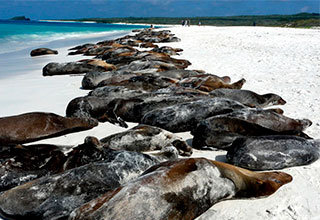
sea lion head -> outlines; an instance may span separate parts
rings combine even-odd
[[[231,180],[235,184],[236,190],[236,197],[258,197],[267,196],[272,194],[278,190],[281,186],[288,183],[292,181],[292,176],[286,173],[282,172],[254,172],[235,166],[225,163],[217,161],[211,161],[219,170],[222,176]]]
[[[271,93],[270,93],[263,95],[263,96],[270,105],[282,105],[286,104],[286,102],[283,98],[278,95]]]
[[[245,191],[247,192],[238,192],[239,196],[243,195],[247,197],[257,197],[268,196],[272,194],[276,191],[283,185],[288,183],[292,181],[292,176],[286,173],[282,172],[259,172],[261,173],[256,173],[256,177],[255,177],[251,180],[249,185],[252,186]]]
[[[179,154],[179,155],[184,156],[191,156],[192,154],[192,147],[189,146],[185,141],[181,140],[174,140],[172,143],[173,146],[178,150]]]

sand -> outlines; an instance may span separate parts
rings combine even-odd
[[[318,114],[320,85],[320,30],[256,27],[217,27],[195,26],[187,27],[175,26],[165,29],[169,29],[180,38],[182,42],[163,44],[185,49],[179,58],[188,59],[192,64],[188,69],[201,69],[220,76],[229,75],[234,82],[244,77],[247,81],[243,88],[251,90],[261,94],[273,92],[277,94],[287,101],[286,105],[280,107],[285,111],[285,115],[294,118],[309,118],[314,124],[306,130],[307,134],[315,138],[320,138],[320,118]],[[87,95],[88,91],[80,90],[82,76],[64,76],[42,77],[42,67],[49,62],[63,62],[82,59],[82,56],[66,56],[67,49],[78,44],[74,41],[74,45],[62,46],[61,41],[54,49],[58,49],[60,55],[29,58],[29,51],[8,56],[6,62],[0,55],[0,62],[2,69],[0,75],[12,74],[12,76],[0,79],[0,117],[34,111],[40,111],[51,112],[64,115],[67,104],[75,97]],[[320,165],[320,160],[310,165],[281,170],[293,176],[293,182],[282,187],[274,194],[266,198],[223,201],[215,205],[197,219],[203,220],[218,219],[320,219]],[[125,129],[106,123],[100,123],[98,127],[88,131],[40,141],[42,143],[73,145],[80,144],[88,134],[100,138],[122,131]],[[226,151],[199,151],[195,150],[193,157],[204,157],[224,161]],[[179,133],[185,140],[191,141],[192,136],[188,133]],[[82,40],[88,42],[97,43],[94,38]],[[129,123],[131,128],[135,123]]]

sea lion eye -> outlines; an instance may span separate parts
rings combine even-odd
[[[274,183],[275,182],[279,184],[281,184],[281,181],[277,180],[279,179],[274,179]]]

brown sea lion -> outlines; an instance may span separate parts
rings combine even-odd
[[[244,78],[232,84],[228,83],[230,79],[229,77],[219,77],[215,75],[207,74],[204,75],[200,75],[187,78],[181,80],[177,83],[181,86],[190,87],[198,89],[203,91],[210,92],[215,89],[221,88],[236,89],[241,89],[244,83],[246,82]]]
[[[199,216],[216,203],[222,200],[239,197],[258,197],[271,195],[283,185],[292,181],[292,177],[288,174],[281,172],[276,172],[256,173],[227,164],[202,158],[191,158],[189,159],[180,159],[175,161],[165,162],[154,166],[149,169],[136,180],[132,181],[91,201],[72,212],[69,219],[167,219],[193,219]]]
[[[158,48],[158,45],[156,45],[150,42],[144,42],[140,44],[140,48]]]
[[[30,52],[30,56],[34,56],[49,55],[57,55],[58,53],[58,51],[57,50],[53,50],[48,48],[37,48],[39,49],[35,49]]]
[[[116,68],[113,64],[109,64],[104,61],[96,59],[84,59],[77,62],[80,62],[85,63],[91,65],[99,66],[105,68],[105,71],[109,71],[117,69]]]
[[[20,144],[27,143],[35,141],[59,136],[71,133],[91,129],[99,124],[94,120],[77,118],[68,118],[64,117],[51,113],[35,112],[18,115],[0,118],[0,145],[16,144]]]

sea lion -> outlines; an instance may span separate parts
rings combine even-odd
[[[89,96],[86,96],[82,97],[78,97],[70,101],[67,106],[66,111],[66,117],[87,118],[92,120],[96,119],[100,122],[105,122],[107,121],[113,124],[118,124],[123,127],[128,127],[128,125],[120,118],[116,116],[113,112],[114,104],[111,105],[109,104],[115,101],[112,99],[108,99],[99,97]]]
[[[192,153],[192,148],[180,137],[172,133],[156,127],[145,125],[139,125],[126,131],[119,133],[111,135],[100,140],[103,143],[113,149],[118,150],[139,151],[137,152],[160,150],[165,147],[173,145],[178,150],[180,155],[185,156],[190,156]]]
[[[258,197],[271,195],[283,185],[292,181],[292,177],[288,174],[280,172],[276,172],[256,173],[224,163],[213,161],[203,158],[192,158],[166,162],[156,165],[147,170],[137,179],[119,187],[89,202],[81,207],[74,210],[70,215],[70,219],[146,219],[193,219],[199,216],[216,203],[222,200],[239,197]]]
[[[161,46],[163,47],[158,48],[160,47],[157,47],[151,50],[154,52],[160,53],[164,53],[170,55],[181,55],[178,53],[183,51],[183,49],[179,48],[174,48],[167,46]]]
[[[130,89],[134,89],[136,90],[138,89],[146,91],[153,91],[162,88],[168,87],[174,85],[179,80],[172,78],[160,76],[154,76],[150,74],[138,75],[133,75],[133,76],[130,74],[128,79],[122,76],[117,77],[119,78],[112,77],[114,78],[104,80],[97,85],[97,87],[108,86],[123,86]]]
[[[257,137],[239,138],[234,141],[228,151],[227,156],[228,161],[237,166],[253,170],[269,170],[282,169],[288,167],[306,165],[315,161],[319,158],[320,142],[319,140],[308,140],[304,138],[293,136],[280,135],[278,136],[267,136]]]
[[[137,90],[129,89],[123,86],[106,86],[102,87],[99,87],[90,92],[89,92],[88,96],[100,97],[104,97],[112,99],[117,98],[129,98],[141,95],[148,92],[141,90]]]
[[[64,117],[51,113],[35,112],[18,115],[0,118],[0,145],[17,144],[21,144],[49,138],[56,137],[75,132],[87,130],[93,128],[99,124],[94,120],[89,119],[73,118],[68,118]]]
[[[115,151],[110,149],[102,148],[99,151],[104,151],[103,155],[98,162],[91,162],[86,165],[71,169],[55,175],[43,177],[19,186],[7,191],[0,195],[0,212],[5,218],[22,219],[66,219],[71,211],[89,201],[125,183],[130,180],[135,178],[151,166],[159,163],[157,158],[137,152],[119,151]],[[86,159],[84,156],[82,159]]]
[[[104,61],[96,59],[84,59],[82,60],[77,61],[79,62],[86,63],[86,64],[98,66],[105,68],[105,71],[111,71],[116,69],[116,68],[113,64],[109,64]]]
[[[30,146],[17,145],[1,146],[0,153],[0,192],[8,190],[14,187],[46,175],[54,173],[61,171],[61,167],[64,162],[65,156],[64,154],[58,146],[45,144],[41,144],[37,145],[28,145]]]
[[[33,56],[49,55],[57,55],[58,53],[58,51],[57,50],[53,50],[48,48],[37,48],[39,49],[35,49],[30,52],[30,56],[34,57]]]
[[[182,132],[189,131],[193,130],[198,123],[199,122],[204,119],[215,115],[224,114],[239,109],[246,108],[245,106],[238,102],[232,100],[220,98],[207,98],[204,99],[177,104],[162,108],[158,108],[149,112],[145,114],[141,120],[141,123],[145,124],[159,127],[172,132]]]
[[[277,113],[278,110],[274,110],[270,109],[266,110],[260,109],[251,109],[245,108],[237,111],[232,112],[224,116],[226,116],[226,117],[242,119],[250,122],[258,124],[266,128],[268,128],[279,132],[286,131],[292,131],[293,133],[298,132],[296,133],[303,131],[308,127],[312,125],[311,121],[307,119],[293,119]]]
[[[109,117],[114,118],[121,119],[128,122],[135,122],[140,123],[144,115],[151,111],[158,109],[167,107],[181,103],[193,101],[198,100],[202,98],[201,96],[187,95],[174,95],[163,93],[165,94],[157,93],[147,93],[131,98],[117,99],[113,100],[109,105],[111,111],[107,112]]]
[[[144,42],[140,44],[140,48],[158,48],[158,45],[156,45],[150,42]]]
[[[260,95],[256,93],[249,90],[231,89],[226,89],[222,88],[220,89],[216,89],[210,92],[210,95],[214,97],[228,98],[231,99],[238,101],[244,104],[245,105],[252,107],[258,107],[262,108],[271,105],[283,105],[287,102],[284,100],[278,95],[271,93]]]
[[[64,75],[81,74],[93,71],[100,72],[104,72],[105,70],[105,68],[100,66],[92,65],[80,62],[57,63],[52,62],[54,63],[50,63],[45,66],[42,71],[43,72],[43,76]]]
[[[215,75],[209,74],[205,74],[203,75],[193,76],[181,80],[177,83],[181,86],[195,88],[203,91],[210,92],[215,89],[221,88],[236,89],[241,89],[243,85],[246,81],[245,79],[242,79],[232,84],[229,83],[230,79],[229,77],[224,77],[222,78]]]
[[[194,136],[192,146],[199,149],[206,147],[212,147],[222,149],[227,149],[234,140],[239,137],[252,136],[281,135],[295,135],[308,138],[308,136],[301,131],[311,124],[309,120],[298,120],[292,119],[268,110],[242,109],[242,110],[222,115],[214,116],[206,119],[200,122],[192,133]]]

